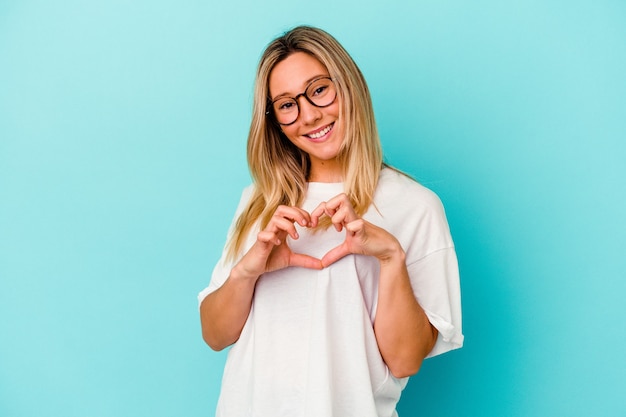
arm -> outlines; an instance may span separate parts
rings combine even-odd
[[[213,350],[221,350],[237,341],[248,317],[252,304],[254,289],[258,280],[263,273],[269,272],[291,266],[297,266],[316,269],[322,269],[320,260],[306,255],[292,253],[286,242],[287,235],[294,239],[298,239],[298,235],[293,222],[297,222],[303,226],[310,226],[310,217],[307,212],[295,207],[279,206],[265,229],[257,235],[257,239],[253,245],[237,264],[232,269],[228,278],[220,288],[207,296],[202,302],[200,308],[200,314],[203,339]]]
[[[362,254],[376,257],[380,263],[378,306],[374,326],[376,338],[380,352],[391,373],[396,377],[405,377],[417,373],[423,360],[432,349],[437,339],[437,331],[430,323],[426,315],[416,299],[412,289],[405,261],[405,254],[396,238],[385,230],[357,217],[347,197],[343,194],[319,205],[311,214],[313,224],[316,225],[320,216],[327,215],[331,217],[333,224],[337,230],[346,229],[346,240],[339,246],[328,252],[322,259],[322,265],[327,266],[349,254]]]
[[[396,249],[379,259],[380,263],[380,274],[378,304],[374,328],[378,345],[382,356],[393,375],[398,378],[410,376],[418,372],[424,359],[432,349],[437,339],[438,332],[432,325],[416,299],[411,286],[405,262],[404,252],[398,244]]]
[[[255,286],[259,276],[245,276],[239,272],[236,265],[226,281],[220,288],[206,296],[200,307],[200,315],[203,339],[213,349],[219,351],[234,343],[239,337],[250,311]]]

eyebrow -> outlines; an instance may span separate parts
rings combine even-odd
[[[310,78],[303,83],[307,88],[309,84],[313,81],[319,78],[330,77],[330,75],[328,74],[319,74]],[[270,97],[270,101],[274,101],[280,98],[285,97],[294,97],[289,94],[289,93],[285,92],[278,95],[274,97]]]

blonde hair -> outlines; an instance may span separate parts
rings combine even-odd
[[[370,93],[362,73],[348,53],[335,38],[323,30],[308,26],[299,26],[272,41],[266,48],[259,62],[255,81],[252,119],[248,138],[247,155],[249,168],[255,187],[249,202],[237,220],[233,234],[229,242],[228,253],[233,258],[241,251],[245,238],[257,221],[262,229],[267,225],[279,205],[300,206],[306,193],[310,164],[308,155],[292,144],[279,127],[267,114],[269,99],[269,77],[272,70],[277,64],[295,52],[305,52],[317,59],[325,66],[334,82],[341,103],[339,116],[342,120],[345,138],[338,154],[343,170],[344,189],[358,215],[363,215],[372,202],[379,175],[383,165],[382,150],[375,122]]]

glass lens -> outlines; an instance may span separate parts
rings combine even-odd
[[[320,78],[310,83],[304,93],[300,94],[294,98],[290,97],[283,97],[276,100],[272,103],[272,110],[277,121],[283,125],[288,125],[293,123],[297,120],[299,113],[298,97],[305,96],[308,101],[315,106],[320,107],[326,107],[332,104],[336,97],[336,90],[331,78]]]
[[[306,94],[307,98],[315,105],[319,107],[324,107],[329,105],[334,101],[336,94],[333,82],[327,78],[322,78],[317,80],[313,81],[307,89]]]
[[[276,118],[279,123],[283,124],[287,124],[291,123],[297,119],[299,111],[296,101],[292,98],[285,97],[277,100],[273,104],[273,110]]]

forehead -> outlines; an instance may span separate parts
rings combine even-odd
[[[269,80],[269,87],[270,97],[275,97],[281,95],[295,95],[301,93],[310,81],[315,77],[329,75],[326,67],[318,60],[314,57],[304,52],[296,52],[276,64],[270,73]]]

